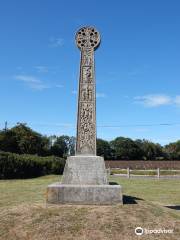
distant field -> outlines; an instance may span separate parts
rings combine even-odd
[[[46,188],[48,184],[59,181],[61,177],[53,175],[27,180],[0,180],[0,240],[26,239],[39,240],[75,240],[121,240],[142,239],[179,240],[180,232],[180,197],[180,181],[176,180],[137,179],[123,179],[111,176],[109,181],[121,184],[123,188],[124,200],[124,205],[104,206],[100,206],[46,205],[45,201],[46,193]],[[174,234],[153,234],[139,237],[135,235],[134,230],[137,226],[149,229],[174,229]]]
[[[107,160],[106,162],[105,160],[106,168],[121,168],[121,169],[129,167],[129,168],[138,170],[139,169],[156,169],[158,168],[166,170],[171,169],[179,169],[180,171],[180,160],[153,160],[155,161],[148,160],[144,161],[140,160],[110,160],[112,161]]]

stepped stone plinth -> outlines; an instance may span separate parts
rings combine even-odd
[[[108,185],[107,175],[103,158],[98,156],[73,156],[68,158],[66,164],[63,175],[62,182],[60,183],[55,183],[48,186],[47,202],[52,203],[58,203],[81,204],[109,204],[118,203],[122,202],[122,195],[121,186],[117,185]]]

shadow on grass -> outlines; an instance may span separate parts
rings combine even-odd
[[[109,182],[109,185],[120,185],[116,182]]]
[[[176,205],[172,206],[164,206],[171,209],[178,210],[180,211],[180,205]]]
[[[125,195],[123,195],[123,204],[138,204],[137,200],[143,200],[143,199],[131,196]]]
[[[125,195],[123,195],[123,204],[138,204],[137,201],[138,200],[143,200],[143,199],[131,196]],[[109,182],[109,185],[120,185],[116,182]]]

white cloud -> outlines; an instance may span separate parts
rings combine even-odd
[[[98,93],[97,91],[96,96],[98,98],[105,98],[106,96],[106,94],[104,93]]]
[[[156,107],[164,105],[168,105],[172,103],[172,98],[170,96],[162,94],[149,94],[151,95],[138,96],[134,98],[135,102],[138,103],[142,104],[147,107]]]
[[[34,68],[38,71],[36,72],[43,73],[47,73],[49,71],[47,66],[35,66]]]
[[[23,82],[30,88],[36,90],[41,90],[46,89],[51,87],[49,86],[44,83],[39,79],[33,76],[27,75],[16,75],[15,78],[16,79]]]
[[[43,81],[38,78],[34,76],[29,75],[25,75],[21,74],[22,75],[18,75],[14,76],[15,79],[19,81],[23,82],[27,85],[26,86],[34,90],[42,90],[52,88],[63,88],[64,86],[60,84],[54,84],[52,85],[44,83]]]
[[[175,104],[176,104],[180,106],[180,95],[177,95],[174,100]]]
[[[52,47],[62,47],[64,44],[64,39],[59,37],[60,38],[51,37],[49,41],[50,41],[50,42],[49,46]]]
[[[34,69],[36,69],[36,72],[39,73],[45,73],[56,74],[58,70],[59,71],[62,71],[60,67],[56,66],[51,66],[37,65],[39,66],[34,66]]]

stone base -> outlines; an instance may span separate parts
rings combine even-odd
[[[65,184],[56,183],[49,185],[47,189],[47,201],[48,203],[65,204],[79,204],[104,205],[122,203],[122,193],[121,186],[119,185],[83,185]]]
[[[62,179],[62,183],[55,183],[48,186],[47,191],[47,203],[72,204],[100,204],[102,205],[118,203],[122,203],[122,193],[121,186],[117,185],[108,185],[108,180],[104,160],[102,157],[96,156],[72,156],[67,158],[67,159]]]
[[[108,184],[107,175],[104,160],[102,157],[96,156],[71,156],[67,158],[66,163],[63,174],[62,180],[62,184],[71,184],[76,185],[74,184],[81,185],[99,185]]]

